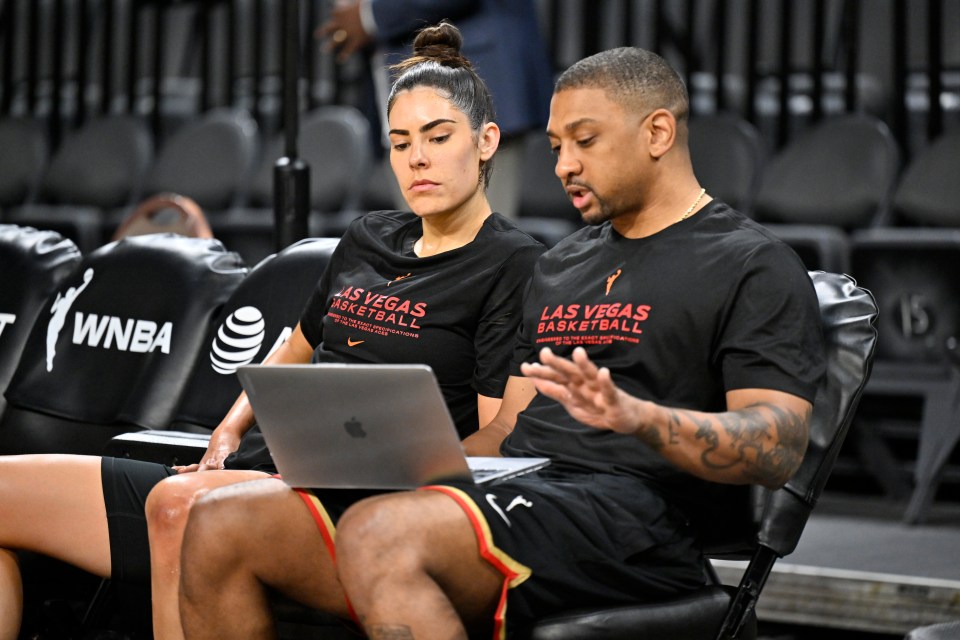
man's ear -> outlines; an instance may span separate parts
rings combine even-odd
[[[672,148],[676,141],[677,131],[677,121],[673,114],[667,109],[661,108],[654,111],[646,120],[646,132],[648,136],[650,154],[655,158],[659,158]]]
[[[484,124],[478,137],[478,146],[480,153],[480,159],[484,161],[489,160],[495,153],[499,145],[501,134],[499,127],[496,123],[491,122]]]

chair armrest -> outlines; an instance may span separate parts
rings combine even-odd
[[[170,466],[198,463],[207,448],[210,435],[189,432],[156,430],[141,431],[121,434],[111,439],[104,448],[104,455],[161,463]]]

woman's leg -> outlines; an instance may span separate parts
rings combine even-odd
[[[16,638],[22,616],[22,607],[23,599],[22,586],[17,559],[13,551],[0,548],[0,637],[4,640]]]
[[[150,552],[154,635],[157,640],[183,639],[179,611],[180,552],[184,529],[193,503],[212,489],[241,482],[267,478],[267,474],[256,471],[230,470],[209,471],[185,473],[167,478],[158,484],[147,497],[146,507]]]
[[[111,566],[109,539],[100,472],[101,462],[99,457],[63,455],[23,455],[19,456],[0,456],[0,549],[7,550],[0,553],[0,640],[15,640],[19,631],[22,602],[20,574],[14,556],[6,551],[18,549],[32,551],[56,558],[103,577],[109,577]]]
[[[188,637],[194,640],[225,638],[276,638],[267,590],[268,585],[295,600],[345,618],[348,614],[345,597],[337,579],[333,559],[313,517],[301,498],[282,481],[270,479],[216,490],[198,502],[192,511],[184,539],[181,590],[181,614]]]

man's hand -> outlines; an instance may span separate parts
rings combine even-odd
[[[578,347],[573,352],[571,360],[555,355],[548,347],[540,351],[540,363],[529,364],[525,363],[521,366],[522,373],[533,381],[538,391],[562,404],[572,417],[578,421],[589,426],[625,433],[634,433],[640,424],[637,413],[639,401],[620,390],[612,380],[609,369],[597,367],[589,358],[583,348]]]
[[[361,18],[359,1],[348,4],[338,4],[333,8],[330,18],[316,29],[315,36],[319,38],[327,39],[327,47],[337,52],[337,60],[342,62],[355,52],[364,48],[372,42],[372,38],[364,29]]]
[[[212,434],[205,453],[198,464],[172,467],[179,473],[184,473],[223,469],[225,459],[239,448],[240,438],[234,434],[218,428]]]

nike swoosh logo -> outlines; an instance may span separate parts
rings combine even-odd
[[[353,347],[363,343],[366,340],[355,340],[348,338],[347,340],[347,344],[349,347]]]
[[[497,496],[493,494],[487,493],[485,496],[488,503],[497,513],[504,521],[509,527],[513,527],[511,522],[504,512],[496,502]]]

